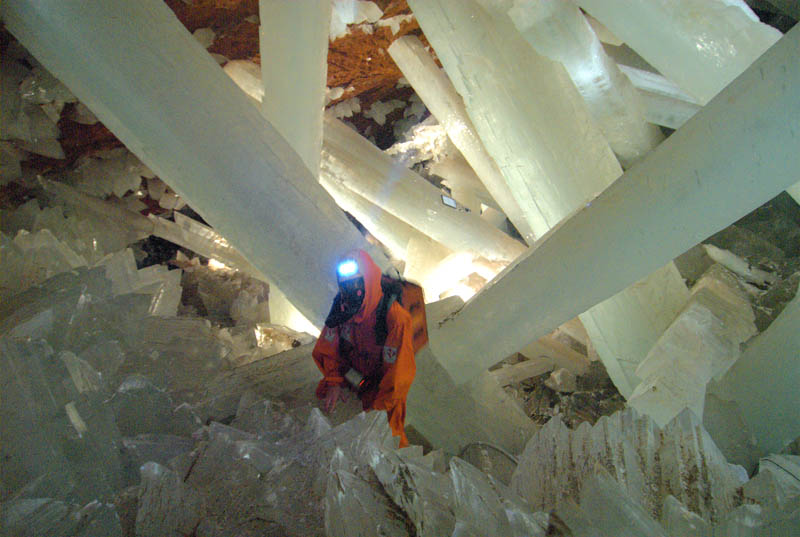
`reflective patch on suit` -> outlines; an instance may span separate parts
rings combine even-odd
[[[333,342],[335,338],[335,331],[331,328],[326,326],[323,331],[323,336],[325,340],[329,342]]]
[[[341,326],[340,333],[340,337],[341,337],[347,341],[352,343],[352,326],[348,324]]]
[[[397,358],[397,347],[384,346],[383,351],[383,358],[384,362],[390,364],[395,362]]]

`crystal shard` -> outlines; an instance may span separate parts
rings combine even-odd
[[[579,492],[599,464],[618,481],[627,495],[640,504],[657,520],[666,497],[670,493],[706,520],[717,520],[737,505],[736,490],[741,484],[740,472],[727,463],[699,422],[690,412],[685,411],[663,429],[659,429],[650,418],[638,415],[632,408],[607,417],[602,417],[593,428],[585,422],[572,432],[557,418],[551,419],[528,443],[512,478],[512,488],[536,509],[551,509],[560,502]]]
[[[644,510],[640,504],[627,495],[621,486],[605,472],[600,471],[586,481],[580,493],[580,507],[567,504],[557,510],[557,514],[566,522],[575,537],[588,537],[598,535],[606,536],[619,535],[631,535],[651,537],[667,537],[668,535],[660,525]]]
[[[398,451],[376,448],[369,462],[377,477],[395,504],[403,509],[415,527],[418,537],[430,537],[452,534],[455,522],[451,506],[453,498],[452,482],[447,476],[428,467],[420,461],[406,455],[406,450]]]
[[[325,501],[325,534],[332,537],[342,537],[359,536],[368,537],[376,535],[401,537],[409,535],[404,523],[404,518],[379,487],[375,486],[364,479],[344,469],[333,470],[338,466],[348,465],[343,451],[336,449],[331,460],[331,472],[328,479]]]

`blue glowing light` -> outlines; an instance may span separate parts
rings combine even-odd
[[[340,263],[337,268],[338,273],[339,277],[343,278],[351,276],[358,272],[358,267],[357,263],[353,260],[345,260]]]

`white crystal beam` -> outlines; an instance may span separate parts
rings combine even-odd
[[[523,37],[541,54],[564,65],[578,90],[584,98],[591,113],[625,169],[664,140],[659,128],[645,121],[643,104],[638,93],[627,78],[623,76],[616,63],[606,54],[600,41],[576,5],[570,0],[529,0],[515,2],[514,7],[508,12]]]
[[[422,27],[454,84],[464,99],[465,106],[488,152],[493,155],[536,235],[540,237],[609,186],[621,173],[621,169],[605,138],[590,116],[584,101],[561,64],[540,56],[521,36],[506,14],[493,17],[473,1],[414,0],[410,3]],[[683,304],[685,287],[674,267],[666,267],[664,278],[658,274],[615,296],[582,315],[582,320],[615,383],[623,393],[629,393],[637,383],[626,377],[622,361],[636,363],[640,361]],[[532,335],[511,353],[543,334]],[[511,301],[527,295],[521,287]]]
[[[331,5],[329,0],[259,0],[261,71],[265,92],[262,107],[264,114],[301,157],[313,174],[317,175],[322,141],[322,126],[327,70],[328,33],[330,25]]]
[[[712,98],[780,38],[779,31],[760,22],[743,2],[735,3],[725,0],[577,0],[578,4],[599,20],[654,67],[704,104]]]
[[[525,250],[524,245],[486,223],[476,214],[446,206],[442,201],[441,192],[427,181],[401,164],[397,163],[367,140],[339,120],[326,116],[324,124],[323,154],[320,175],[330,182],[337,181],[366,199],[456,252],[469,251],[492,260],[512,261]]]
[[[118,3],[100,1],[14,1],[2,2],[2,17],[7,27],[33,55],[70,88],[124,144],[185,199],[258,268],[269,275],[304,315],[320,326],[336,288],[332,273],[337,257],[353,247],[369,247],[280,134],[253,111],[253,105],[161,1],[154,0]]]
[[[472,0],[449,2],[445,0],[411,0],[409,4],[463,101],[470,118],[488,153],[493,157],[536,236],[541,237],[552,227],[610,184],[622,172],[604,137],[591,118],[584,102],[563,66],[537,54],[521,36],[507,16],[493,17]]]
[[[454,379],[466,381],[521,347],[645,275],[778,194],[795,181],[800,162],[796,139],[800,126],[800,64],[795,60],[800,46],[800,28],[796,27],[673,135],[582,210],[542,239],[440,328],[448,344],[447,354],[437,353]],[[492,337],[492,326],[501,331],[502,337]]]
[[[453,144],[459,149],[500,207],[529,244],[535,239],[532,227],[526,220],[495,162],[483,146],[468,115],[461,97],[445,73],[440,70],[429,53],[416,36],[406,36],[395,40],[388,50],[393,59],[427,107],[445,129]]]
[[[393,255],[399,259],[405,260],[409,241],[413,239],[424,240],[428,238],[413,227],[357,194],[336,181],[329,181],[324,175],[319,181],[342,209],[350,213],[382,243],[386,246]]]

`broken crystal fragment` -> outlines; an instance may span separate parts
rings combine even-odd
[[[70,175],[72,181],[78,189],[90,195],[103,198],[110,194],[114,194],[119,198],[123,197],[127,191],[131,190],[135,191],[140,187],[143,176],[152,174],[147,168],[135,155],[124,148],[119,148],[92,156],[83,158]]]
[[[138,502],[138,511],[136,517],[136,535],[142,537],[159,537],[186,534],[193,532],[204,513],[202,499],[194,489],[182,481],[175,472],[154,462],[148,462],[141,467],[142,482]]]
[[[777,513],[789,505],[792,499],[800,496],[800,456],[772,454],[759,460],[758,474],[751,479],[744,485],[742,490],[745,498],[756,501],[766,511],[770,513]]]
[[[392,503],[379,486],[375,486],[368,481],[346,470],[338,467],[352,465],[341,450],[336,449],[331,460],[331,471],[328,479],[325,497],[325,533],[332,537],[368,536],[380,535],[401,537],[408,535],[403,515]]]
[[[684,408],[689,408],[702,419],[706,385],[712,378],[719,378],[739,357],[739,345],[756,333],[752,309],[743,295],[737,295],[736,282],[731,280],[716,264],[698,282],[693,289],[692,296],[682,311],[665,331],[636,370],[636,375],[643,380],[629,398],[629,404],[641,412],[649,415],[662,427]]]
[[[329,38],[331,42],[347,34],[348,31],[347,26],[351,24],[356,24],[366,21],[371,23],[379,20],[384,12],[373,2],[361,0],[334,0],[331,4],[332,12],[329,31]]]
[[[670,536],[691,537],[703,537],[709,531],[710,525],[701,517],[691,511],[674,497],[670,495],[665,500],[660,522]]]
[[[5,535],[17,537],[60,536],[81,537],[123,537],[123,532],[119,517],[112,504],[93,501],[82,507],[50,498],[20,498],[11,500],[2,504],[2,514],[0,514],[0,527]]]
[[[213,43],[216,35],[212,28],[199,28],[192,33],[193,37],[200,43],[203,48],[208,49]]]
[[[573,392],[577,390],[576,376],[566,369],[560,368],[552,372],[549,378],[545,381],[545,385],[549,388],[558,392]]]
[[[619,68],[638,91],[641,100],[644,106],[644,114],[647,121],[674,129],[678,128],[691,118],[701,107],[697,102],[695,98],[687,94],[676,85],[659,74],[629,66],[620,64]]]
[[[447,476],[423,465],[421,460],[416,460],[406,455],[406,450],[399,451],[380,449],[375,449],[369,460],[370,467],[374,470],[378,479],[395,504],[401,507],[414,525],[419,537],[432,537],[452,534],[455,522],[451,506],[453,499],[452,482]]]
[[[568,500],[557,509],[556,513],[567,525],[575,537],[581,537],[623,535],[655,537],[669,537],[665,531],[637,501],[629,496],[623,488],[606,472],[601,469],[585,481],[580,493],[580,507]]]
[[[4,418],[0,423],[0,431],[4,440],[1,447],[4,463],[0,469],[0,479],[9,490],[14,491],[43,474],[53,475],[52,494],[84,502],[100,497],[107,497],[122,485],[122,467],[119,457],[121,439],[110,410],[104,403],[105,393],[89,390],[81,393],[85,379],[98,376],[87,364],[78,365],[77,359],[72,361],[74,377],[64,361],[58,359],[50,348],[42,341],[15,341],[4,336],[0,342],[4,391],[0,410]]]
[[[599,126],[625,169],[659,144],[664,137],[657,127],[645,122],[643,104],[638,93],[605,51],[586,19],[572,1],[554,0],[556,1],[518,2],[507,12],[523,37],[541,54],[564,65],[576,87],[586,102],[590,113]]]
[[[166,466],[172,459],[192,450],[194,443],[192,439],[171,434],[143,434],[132,437],[123,438],[123,444],[128,456],[132,461],[132,465],[137,469],[147,462],[154,462]]]
[[[733,3],[725,0],[685,0],[655,3],[644,1],[624,2],[620,0],[577,0],[578,4],[603,23],[615,34],[667,77],[705,104],[780,38],[780,31],[760,22],[744,2]]]
[[[124,436],[129,437],[145,434],[151,434],[155,433],[181,435],[187,436],[200,426],[199,420],[185,409],[179,410],[168,393],[154,385],[148,378],[138,374],[126,377],[120,385],[110,402],[114,412],[117,425]]]

